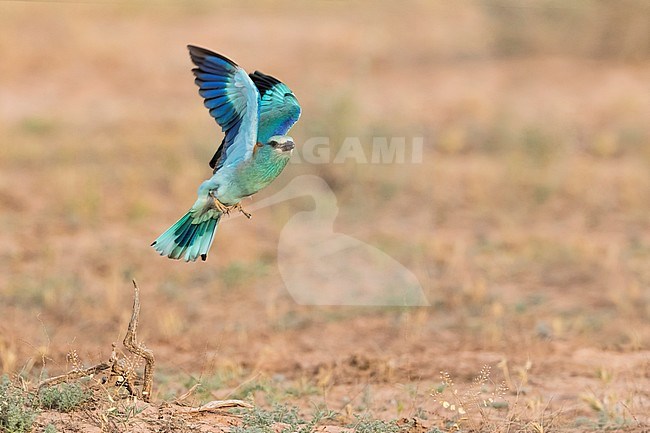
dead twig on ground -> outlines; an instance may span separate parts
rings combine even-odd
[[[112,382],[125,387],[131,395],[135,395],[146,402],[150,402],[155,361],[152,351],[137,342],[137,330],[140,308],[139,289],[134,279],[134,300],[132,314],[123,343],[128,350],[135,355],[145,359],[144,378],[141,392],[134,386],[140,382],[133,368],[128,367],[129,363],[118,357],[115,343],[112,344],[111,354],[107,362],[103,362],[84,369],[75,369],[64,374],[46,379],[40,382],[36,387],[37,392],[44,387],[72,381],[85,377],[91,377],[101,372],[109,371],[109,377],[102,380],[103,383]]]
[[[142,399],[146,402],[150,402],[151,393],[153,382],[153,374],[155,363],[154,355],[152,350],[148,349],[143,345],[137,342],[137,329],[139,318],[140,306],[139,289],[135,280],[133,280],[134,292],[134,302],[132,312],[132,316],[128,326],[126,335],[123,341],[124,346],[133,354],[143,358],[145,360],[144,375],[144,380],[142,388]]]
[[[153,381],[155,361],[153,351],[147,348],[137,340],[137,329],[139,321],[140,305],[139,288],[135,280],[133,280],[134,298],[131,316],[123,343],[127,350],[134,355],[144,359],[145,363],[143,378],[139,377],[135,371],[134,362],[123,356],[118,355],[118,351],[115,343],[113,343],[110,357],[106,362],[102,362],[87,368],[76,368],[64,374],[43,380],[36,387],[37,392],[45,387],[73,381],[86,377],[92,377],[101,373],[107,374],[101,380],[102,384],[113,384],[127,390],[129,395],[141,399],[146,403],[150,403]],[[212,401],[197,407],[184,406],[183,401],[190,397],[200,384],[196,384],[186,392],[171,403],[162,403],[158,408],[168,407],[175,413],[191,415],[210,412],[215,412],[233,408],[253,408],[250,403],[240,400],[233,399]],[[142,389],[137,388],[141,385]]]
[[[193,413],[210,412],[233,408],[251,408],[254,406],[242,400],[215,400],[202,405],[198,407],[189,407],[183,408],[176,411],[183,413]]]

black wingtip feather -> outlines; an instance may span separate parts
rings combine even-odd
[[[263,73],[259,71],[255,71],[254,73],[249,74],[249,76],[256,86],[261,95],[263,95],[274,86],[281,83],[278,79],[272,76]]]
[[[201,254],[201,257],[202,261],[206,261],[207,257],[207,254]]]
[[[213,169],[215,169],[222,155],[222,153],[225,143],[225,136],[209,163],[209,166]]]
[[[187,45],[190,55],[192,62],[199,67],[206,57],[212,56],[217,57],[229,63],[234,66],[237,66],[237,64],[228,58],[222,55],[207,49],[200,47],[192,45]]]

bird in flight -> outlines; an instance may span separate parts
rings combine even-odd
[[[213,173],[211,178],[201,183],[198,189],[198,198],[189,211],[151,244],[160,255],[192,262],[199,257],[205,261],[213,240],[218,223],[223,215],[235,210],[251,217],[241,206],[239,201],[256,193],[271,183],[282,171],[288,162],[294,147],[293,139],[286,134],[299,118],[302,110],[291,89],[275,78],[257,71],[249,75],[232,61],[224,56],[200,47],[188,45],[190,57],[196,67],[192,70],[201,95],[211,115],[221,127],[225,135],[210,163]]]

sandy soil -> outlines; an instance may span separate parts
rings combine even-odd
[[[231,413],[183,415],[170,403],[197,382],[203,384],[185,403],[197,406],[214,399],[241,398],[267,409],[278,403],[297,406],[307,419],[316,407],[340,414],[319,431],[338,431],[358,424],[358,416],[412,423],[407,431],[541,431],[647,430],[650,420],[650,183],[649,100],[650,50],[639,35],[647,34],[647,8],[633,2],[615,14],[603,6],[570,7],[557,17],[540,5],[521,9],[507,2],[378,4],[202,3],[179,5],[3,2],[0,6],[0,84],[0,245],[0,369],[13,378],[22,375],[29,384],[72,368],[65,355],[75,350],[86,367],[108,358],[111,343],[121,341],[130,315],[133,277],[142,289],[141,338],[158,359],[153,400],[139,415],[101,424],[111,405],[97,395],[93,404],[69,414],[46,411],[38,417],[36,432],[53,422],[59,431],[226,431],[243,418]],[[276,184],[252,201],[271,196],[301,174],[324,178],[335,197],[338,212],[332,228],[389,254],[418,278],[430,307],[301,306],[290,296],[277,263],[283,230],[296,214],[313,209],[310,199],[297,198],[257,211],[251,221],[236,217],[223,222],[207,263],[177,263],[158,257],[148,244],[192,204],[197,184],[209,175],[208,162],[221,136],[196,95],[185,44],[200,44],[230,56],[246,68],[271,73],[291,85],[305,111],[292,133],[300,144],[312,137],[328,137],[334,155],[347,137],[358,137],[366,150],[375,136],[424,137],[423,162],[415,164],[290,164]],[[350,282],[317,268],[302,270],[314,287]],[[366,267],[362,290],[371,290],[384,282],[384,270]],[[618,40],[603,30],[610,21],[622,29]],[[310,239],[314,230],[304,225],[292,239]]]

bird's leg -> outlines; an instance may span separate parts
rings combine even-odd
[[[244,210],[241,205],[241,203],[237,203],[233,205],[226,205],[219,200],[214,194],[214,192],[210,192],[210,197],[212,198],[214,207],[222,213],[228,215],[229,215],[230,211],[234,210],[238,210],[242,213],[249,219],[253,216]]]
[[[232,206],[228,206],[224,204],[212,193],[210,193],[210,195],[213,200],[214,207],[222,213],[228,215],[230,211],[232,208]]]
[[[242,207],[240,202],[236,204],[231,207],[238,210],[245,216],[249,219],[251,219],[252,215],[252,214],[245,211]]]

